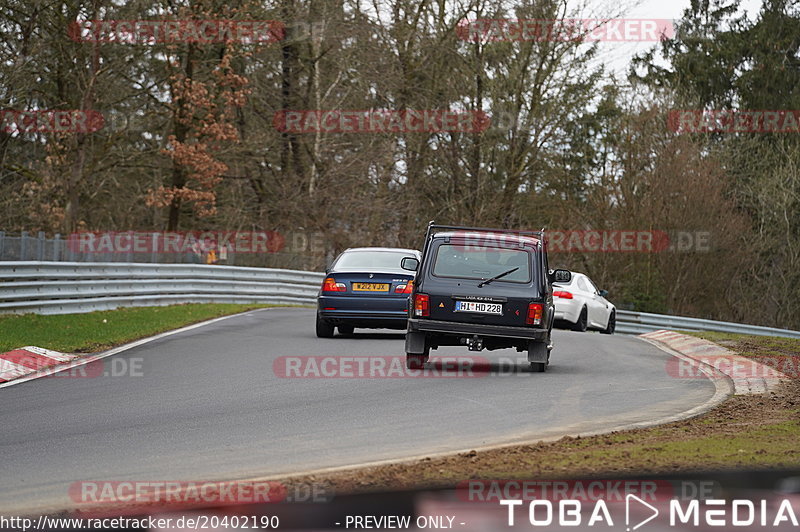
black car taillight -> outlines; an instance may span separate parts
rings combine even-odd
[[[526,320],[526,325],[540,325],[541,323],[542,314],[543,306],[538,303],[529,303],[528,310]]]
[[[426,317],[430,315],[429,298],[428,294],[423,294],[417,293],[414,298],[414,315],[420,317]]]

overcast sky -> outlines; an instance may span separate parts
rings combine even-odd
[[[676,21],[681,18],[683,11],[689,7],[691,0],[622,0],[618,1],[600,0],[590,0],[593,9],[599,9],[598,14],[604,12],[622,12],[619,18],[646,19],[671,19]],[[653,47],[657,43],[647,42],[609,42],[601,43],[600,56],[609,70],[621,74],[627,71],[628,66],[632,57]],[[742,9],[747,12],[749,18],[754,18],[757,14],[761,5],[761,0],[742,0]]]

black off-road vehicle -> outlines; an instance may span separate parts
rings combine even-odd
[[[428,359],[430,350],[442,346],[465,345],[472,351],[514,348],[526,352],[533,371],[544,372],[549,362],[554,311],[551,283],[556,282],[569,282],[572,273],[566,270],[549,271],[543,231],[522,231],[437,225],[431,222],[427,229],[421,262],[413,258],[404,258],[400,265],[405,269],[417,272],[414,288],[409,303],[409,315],[405,347],[408,368],[420,368]]]

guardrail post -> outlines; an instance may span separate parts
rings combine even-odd
[[[5,231],[0,231],[0,260],[4,260],[5,240]]]
[[[60,255],[60,250],[61,244],[60,233],[56,233],[54,237],[53,244],[53,251],[52,255],[53,261],[59,261]]]
[[[37,261],[43,261],[44,256],[45,234],[43,231],[39,231],[37,235]]]
[[[66,260],[70,262],[74,262],[74,251],[73,246],[74,248],[75,236],[74,238],[75,233],[71,233],[73,234],[68,235],[65,241],[65,250]]]
[[[18,260],[23,261],[27,260],[27,243],[28,235],[27,231],[22,231],[20,238],[20,256]]]
[[[157,242],[158,233],[155,232],[151,234],[151,263],[158,263]]]

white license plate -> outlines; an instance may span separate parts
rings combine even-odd
[[[498,315],[502,315],[502,304],[496,303],[473,302],[467,301],[456,301],[455,308],[455,312],[468,312]]]

